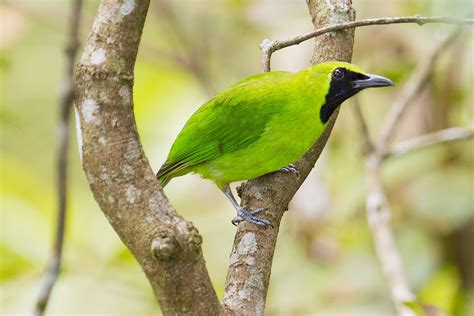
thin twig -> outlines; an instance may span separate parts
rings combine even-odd
[[[378,142],[378,149],[383,152],[390,143],[394,135],[394,133],[398,123],[407,107],[412,101],[418,97],[419,93],[429,80],[427,80],[433,71],[433,65],[440,53],[446,47],[459,35],[461,29],[457,28],[446,37],[437,43],[433,49],[418,65],[408,80],[397,99],[393,103],[390,108],[390,110],[382,126],[384,127],[381,133],[380,139]]]
[[[260,48],[262,52],[262,71],[265,72],[269,72],[271,69],[271,65],[270,67],[271,61],[271,57],[272,53],[279,49],[281,49],[285,47],[277,48],[275,47],[275,43],[279,43],[277,41],[273,41],[269,39],[264,39],[260,45]]]
[[[431,133],[416,137],[399,143],[393,146],[384,154],[383,158],[385,159],[399,156],[423,149],[427,147],[444,143],[449,142],[469,139],[474,137],[474,127],[455,127],[441,130]]]
[[[366,176],[368,183],[368,191],[366,201],[366,209],[368,222],[371,230],[376,254],[383,272],[386,278],[397,313],[401,316],[415,316],[403,303],[414,300],[415,296],[410,289],[408,282],[406,278],[401,257],[398,251],[390,225],[390,219],[391,213],[383,187],[380,171],[380,165],[382,161],[378,151],[370,138],[368,129],[358,103],[356,102],[355,107],[356,115],[363,139],[362,150],[365,156]]]
[[[75,93],[75,89],[73,79],[73,73],[76,55],[79,45],[79,28],[82,4],[82,0],[73,0],[71,10],[71,17],[69,26],[68,41],[65,51],[67,66],[64,78],[64,86],[59,99],[60,116],[59,125],[59,140],[57,158],[57,191],[58,197],[56,231],[52,254],[47,272],[44,278],[37,301],[35,306],[34,315],[43,315],[47,305],[53,288],[55,283],[58,278],[61,266],[65,227],[67,198],[67,177],[68,159],[67,155],[69,140],[69,130],[70,114]]]
[[[416,298],[410,287],[406,277],[401,256],[396,245],[390,223],[391,212],[383,186],[381,174],[381,164],[386,156],[386,150],[396,127],[400,122],[403,113],[407,107],[415,98],[426,83],[428,78],[432,72],[434,62],[441,51],[456,38],[460,31],[458,27],[454,32],[438,43],[435,47],[413,72],[401,93],[395,101],[386,117],[380,141],[374,144],[370,148],[364,145],[366,171],[368,183],[368,190],[366,204],[367,217],[372,233],[376,254],[387,281],[398,316],[415,316],[414,312],[406,306],[406,303],[412,301]],[[441,134],[434,135],[430,134],[411,142],[394,147],[389,153],[398,153],[406,152],[439,142],[469,137],[457,129],[451,129]],[[365,142],[370,141],[367,125],[356,103],[356,112]],[[366,152],[367,148],[372,149]]]
[[[260,46],[262,53],[262,59],[263,71],[266,72],[270,71],[270,62],[272,53],[283,48],[299,44],[309,39],[322,35],[326,33],[364,26],[393,24],[414,23],[421,25],[430,23],[453,24],[458,24],[465,25],[474,24],[474,18],[435,17],[429,17],[413,16],[411,17],[393,17],[373,18],[337,24],[323,27],[300,36],[297,36],[287,40],[271,40],[267,39],[263,40]]]
[[[364,155],[369,153],[373,151],[374,147],[374,145],[370,135],[366,121],[364,118],[360,105],[359,101],[357,97],[353,97],[354,106],[353,108],[355,113],[357,122],[358,122],[362,137],[363,141],[362,146],[362,151]]]

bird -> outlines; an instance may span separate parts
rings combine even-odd
[[[238,214],[231,222],[235,225],[243,221],[265,226],[270,225],[269,221],[257,216],[264,208],[249,210],[239,205],[228,185],[233,182],[248,180],[279,170],[297,173],[298,171],[293,164],[307,152],[323,133],[334,111],[346,100],[366,88],[392,86],[393,82],[389,79],[378,75],[366,74],[358,67],[352,64],[338,61],[329,61],[312,66],[295,73],[286,71],[272,71],[250,76],[226,88],[200,107],[187,121],[175,140],[165,162],[156,175],[161,186],[165,187],[171,179],[190,173],[196,173],[205,179],[212,180],[229,200]]]

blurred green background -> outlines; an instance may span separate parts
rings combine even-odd
[[[58,101],[65,64],[63,51],[70,1],[52,0],[0,1],[0,170],[1,174],[0,275],[0,313],[4,315],[28,314],[32,311],[51,248],[56,207],[54,158],[57,140]],[[365,183],[359,131],[350,100],[343,105],[335,128],[323,155],[303,186],[293,200],[283,221],[275,255],[266,309],[266,315],[393,315],[394,311],[382,273],[375,257],[365,214]],[[313,30],[304,0],[206,0],[162,1],[152,0],[137,61],[134,97],[137,122],[142,142],[153,169],[157,170],[165,159],[174,138],[188,117],[215,92],[246,76],[260,72],[260,52],[258,46],[263,38],[283,39]],[[431,148],[389,161],[384,165],[384,180],[393,212],[393,227],[411,285],[424,302],[438,306],[456,315],[474,315],[474,142],[470,140]],[[49,315],[155,315],[159,310],[140,267],[117,237],[94,201],[80,165],[73,121],[71,129],[69,210],[63,272],[54,290],[48,311]],[[389,76],[396,84],[395,88],[365,91],[359,98],[372,135],[377,136],[389,106],[418,62],[451,27],[444,25],[393,25],[359,28],[356,32],[353,62],[369,72]],[[409,108],[395,138],[400,140],[442,128],[473,125],[474,36],[468,27],[460,39],[443,53],[426,89]],[[166,189],[169,198],[183,216],[195,224],[204,237],[203,250],[217,293],[221,298],[235,229],[229,222],[234,214],[231,206],[213,184],[192,175],[173,180]],[[473,1],[433,0],[353,0],[358,18],[405,15],[465,15],[473,11]],[[296,71],[308,66],[313,49],[313,41],[274,53],[272,69]],[[81,31],[81,43],[87,38],[99,0],[85,0]]]

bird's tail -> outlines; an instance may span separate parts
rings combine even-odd
[[[181,161],[176,161],[178,162],[173,162],[171,163],[165,162],[161,167],[156,176],[162,187],[165,187],[168,182],[173,178],[177,176],[183,175],[187,173],[186,168],[190,165],[186,163]]]
[[[157,179],[159,182],[162,188],[163,188],[168,184],[171,179],[171,177],[165,172],[163,172],[163,168],[161,168],[156,175]]]

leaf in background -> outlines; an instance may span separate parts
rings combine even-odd
[[[0,244],[0,256],[1,260],[0,269],[0,280],[4,281],[9,279],[13,279],[17,277],[26,271],[31,270],[34,264],[31,260],[27,260],[22,256],[18,255],[15,251],[6,245],[2,241]]]
[[[460,290],[460,282],[458,272],[454,266],[447,265],[441,269],[424,285],[419,294],[420,299],[424,302],[431,305],[435,305],[441,309],[446,311],[450,314],[454,313],[456,304],[459,298]]]

